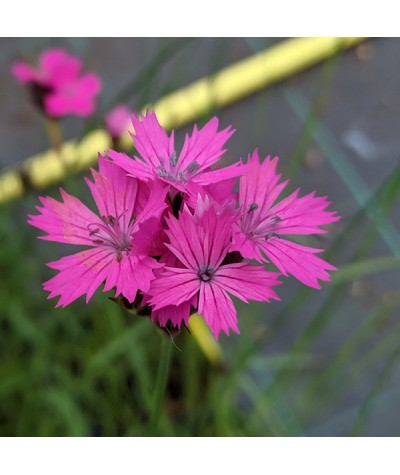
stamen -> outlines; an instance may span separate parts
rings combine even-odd
[[[96,228],[94,229],[89,232],[89,236],[92,236],[98,233],[100,230],[99,228]]]
[[[99,222],[89,223],[87,227],[89,237],[97,238],[92,240],[93,245],[103,245],[109,247],[117,253],[117,258],[118,262],[123,258],[123,252],[128,252],[132,249],[131,242],[132,223],[135,221],[136,217],[132,215],[130,223],[122,222],[119,220],[129,211],[126,209],[116,216],[110,215],[107,216],[103,215],[101,217],[102,223]]]
[[[259,208],[258,204],[256,203],[252,203],[249,207],[248,213],[249,212],[251,212]]]
[[[211,265],[207,267],[206,265],[201,265],[200,267],[199,274],[198,274],[200,278],[203,282],[206,282],[210,280],[212,275],[215,271],[215,268]]]
[[[271,223],[275,225],[276,224],[278,224],[281,220],[281,218],[277,215],[273,216],[271,218]]]
[[[184,172],[179,172],[179,176],[180,180],[186,182],[187,178]]]
[[[265,239],[266,241],[270,239],[271,238],[279,238],[281,237],[277,234],[273,232],[270,232],[265,235]]]
[[[200,166],[198,162],[196,161],[192,161],[188,166],[185,171],[189,174],[193,174],[197,172]]]
[[[171,167],[175,167],[177,163],[177,155],[175,151],[171,154],[170,159],[170,165]]]
[[[163,178],[171,178],[171,175],[169,173],[160,171],[156,174],[160,177]]]

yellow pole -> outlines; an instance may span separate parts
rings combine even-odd
[[[168,129],[177,128],[196,119],[216,107],[223,107],[290,76],[344,49],[351,47],[365,39],[360,37],[352,38],[318,37],[320,38],[302,38],[290,39],[225,68],[214,75],[200,80],[184,88],[166,96],[147,108],[154,109],[162,125]],[[87,134],[83,139],[65,142],[62,148],[63,164],[58,158],[57,153],[51,150],[27,159],[19,170],[9,171],[0,176],[0,204],[21,197],[27,187],[41,188],[61,180],[67,172],[82,170],[95,163],[98,152],[105,152],[111,145],[111,140],[106,131],[97,130]],[[130,137],[126,136],[121,143],[127,148],[133,146]]]
[[[357,37],[353,38],[319,37],[317,38],[299,38],[287,40],[230,66],[227,67],[214,75],[200,80],[159,100],[154,106],[157,116],[165,128],[176,128],[194,120],[215,107],[221,108],[288,77],[329,57],[341,50],[354,46],[366,38]]]
[[[222,368],[223,366],[223,353],[221,347],[212,334],[210,330],[201,317],[195,314],[191,315],[188,324],[188,328],[190,332],[195,339],[201,350],[211,365]]]

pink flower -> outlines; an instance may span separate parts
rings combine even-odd
[[[203,186],[229,179],[241,175],[246,168],[239,163],[219,170],[211,170],[210,167],[218,161],[225,151],[222,147],[234,132],[230,127],[218,132],[219,120],[214,116],[200,131],[195,124],[191,137],[186,136],[182,149],[178,157],[174,142],[174,131],[169,137],[159,123],[154,112],[149,112],[145,115],[140,117],[133,115],[132,120],[134,131],[133,137],[135,146],[142,159],[135,156],[133,160],[125,154],[111,150],[107,154],[114,162],[133,176],[145,180],[153,180],[160,179],[178,191],[187,192],[191,186]]]
[[[179,267],[165,266],[161,273],[151,284],[149,300],[155,311],[171,305],[180,307],[176,314],[171,314],[172,322],[176,325],[189,317],[190,303],[198,301],[198,313],[203,317],[217,339],[221,330],[228,334],[230,329],[239,333],[235,308],[228,292],[246,302],[250,299],[258,301],[268,301],[272,298],[279,299],[271,287],[278,284],[278,273],[268,272],[258,266],[252,266],[247,262],[228,263],[228,252],[231,245],[232,226],[237,218],[237,213],[228,204],[217,211],[207,197],[204,201],[200,195],[193,215],[185,205],[177,220],[172,214],[167,218],[169,243],[165,244],[181,263]]]
[[[88,302],[98,287],[105,281],[104,292],[116,287],[116,295],[123,295],[130,303],[135,299],[138,289],[146,293],[154,276],[153,270],[163,266],[150,256],[158,246],[157,241],[160,229],[161,215],[166,206],[165,202],[166,188],[159,183],[149,190],[147,185],[140,184],[136,179],[127,177],[125,172],[105,158],[99,155],[99,172],[92,170],[94,182],[86,180],[101,217],[97,216],[78,199],[60,190],[64,202],[59,202],[49,197],[40,197],[42,205],[37,207],[40,214],[29,216],[29,223],[48,234],[40,239],[85,246],[90,248],[48,264],[50,268],[58,270],[58,274],[44,284],[44,289],[50,292],[49,298],[60,296],[57,306],[65,306],[86,293],[86,302]]]
[[[104,117],[106,128],[110,134],[115,140],[126,134],[131,126],[131,120],[132,112],[128,106],[121,104],[111,109]]]
[[[279,202],[274,204],[280,194],[286,186],[289,180],[279,183],[281,175],[276,174],[278,156],[272,160],[268,157],[260,165],[257,149],[249,160],[250,168],[240,180],[239,199],[242,214],[235,233],[233,249],[239,251],[245,258],[254,258],[261,262],[266,261],[264,254],[269,258],[286,277],[290,273],[307,286],[321,288],[318,280],[329,281],[330,277],[327,271],[336,269],[332,265],[314,255],[324,250],[307,247],[282,238],[281,235],[290,235],[321,234],[327,232],[319,227],[336,221],[341,218],[334,212],[329,212],[325,210],[331,203],[324,197],[316,197],[314,192],[299,198],[299,189]]]
[[[41,54],[38,67],[36,69],[27,63],[20,61],[15,62],[12,66],[12,73],[20,83],[34,85],[33,93],[35,98],[39,100],[41,106],[47,114],[53,117],[61,117],[67,115],[89,116],[95,111],[95,99],[101,89],[101,82],[99,77],[93,73],[82,74],[82,64],[79,58],[71,55],[63,49],[47,49]]]

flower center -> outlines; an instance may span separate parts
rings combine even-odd
[[[201,264],[199,271],[198,276],[199,274],[200,279],[204,282],[210,281],[215,271],[215,269],[213,266],[209,265],[210,266],[202,265]]]
[[[198,162],[194,161],[190,162],[186,168],[180,167],[178,163],[178,160],[176,152],[173,152],[170,157],[168,162],[164,157],[159,157],[160,165],[157,166],[157,175],[161,178],[165,178],[171,181],[176,182],[187,182],[191,176],[196,174],[200,166]]]
[[[95,245],[104,245],[115,250],[118,263],[122,258],[124,252],[128,252],[132,249],[131,240],[131,231],[135,218],[134,216],[127,226],[123,226],[123,221],[120,219],[124,213],[115,218],[113,215],[105,216],[101,216],[102,223],[90,223],[88,226],[89,235]]]
[[[76,95],[76,86],[73,84],[67,84],[69,85],[65,86],[63,91],[66,97],[69,98],[74,98]]]
[[[276,237],[279,238],[279,235],[274,231],[277,231],[281,220],[280,216],[276,215],[272,215],[262,216],[259,212],[255,212],[259,207],[257,203],[253,203],[249,206],[248,210],[244,212],[241,218],[241,228],[243,233],[252,238],[265,237],[266,240]]]

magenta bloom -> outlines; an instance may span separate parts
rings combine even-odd
[[[94,182],[86,180],[101,217],[96,215],[78,199],[61,190],[63,203],[48,197],[40,197],[42,205],[37,207],[40,214],[29,216],[29,223],[48,234],[40,239],[85,246],[90,248],[48,264],[50,268],[58,270],[58,274],[44,284],[44,289],[50,292],[49,298],[60,296],[57,306],[65,306],[86,293],[86,302],[88,302],[98,287],[105,281],[104,291],[116,288],[116,295],[122,295],[131,302],[135,299],[138,289],[146,293],[154,276],[153,270],[163,266],[150,256],[157,247],[158,234],[161,228],[161,215],[166,206],[165,202],[166,188],[156,185],[150,191],[147,185],[140,184],[136,179],[127,177],[125,172],[105,158],[99,156],[99,172],[92,170]]]
[[[110,150],[107,154],[114,162],[133,176],[147,181],[160,179],[177,190],[183,192],[187,191],[192,187],[204,186],[241,175],[244,171],[244,167],[240,163],[218,170],[213,170],[209,168],[218,161],[225,151],[222,147],[234,132],[230,127],[218,132],[219,121],[215,116],[199,131],[195,125],[191,136],[186,136],[182,150],[178,157],[174,142],[174,132],[169,136],[159,123],[154,112],[149,112],[139,118],[133,114],[132,119],[134,130],[133,138],[135,147],[142,158],[137,157],[131,158],[125,154]]]
[[[217,211],[207,198],[203,200],[200,196],[194,214],[185,206],[177,219],[171,215],[167,219],[169,243],[165,244],[180,262],[181,266],[177,267],[165,266],[159,276],[151,283],[150,294],[150,303],[156,311],[167,306],[181,306],[179,311],[171,314],[172,323],[179,326],[182,320],[188,319],[188,303],[198,302],[198,313],[203,317],[217,339],[221,330],[228,334],[230,329],[238,333],[236,310],[228,292],[246,302],[250,299],[258,301],[268,301],[272,298],[279,299],[271,287],[279,284],[277,273],[265,271],[261,266],[252,266],[247,262],[229,263],[228,251],[231,245],[232,233],[232,226],[237,218],[237,213],[228,205]]]
[[[314,192],[299,198],[299,189],[276,204],[274,203],[289,181],[279,182],[281,175],[276,173],[278,156],[272,160],[268,157],[260,164],[257,150],[249,160],[250,167],[244,176],[240,178],[239,199],[242,214],[235,233],[233,249],[239,251],[244,257],[256,259],[260,262],[267,261],[264,255],[273,262],[283,275],[291,274],[306,285],[316,288],[321,288],[318,279],[329,282],[330,276],[327,270],[335,270],[334,266],[314,255],[324,250],[304,246],[282,238],[281,235],[290,235],[321,234],[327,232],[319,227],[336,221],[341,218],[334,212],[329,212],[325,210],[331,203],[324,197],[316,197]]]
[[[131,122],[132,112],[130,108],[126,105],[120,104],[111,109],[105,116],[104,119],[107,130],[114,139],[118,139],[122,136],[126,134],[131,126]]]
[[[90,116],[95,110],[95,99],[101,90],[101,81],[97,75],[90,73],[83,74],[81,61],[64,50],[51,48],[46,50],[41,54],[38,67],[34,68],[26,62],[18,61],[12,65],[12,73],[20,83],[34,86],[35,98],[39,100],[43,108],[48,115],[54,117],[62,117],[68,115],[76,115],[86,117]]]

